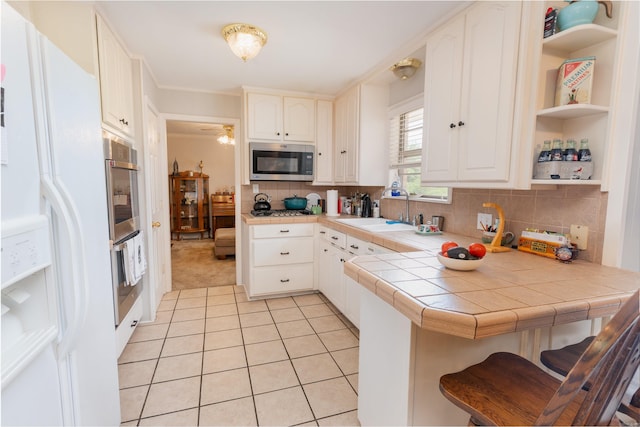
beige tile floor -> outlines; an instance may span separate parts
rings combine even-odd
[[[119,372],[122,425],[159,426],[163,425],[182,426],[258,426],[288,425],[357,426],[358,330],[320,294],[315,294],[247,302],[243,287],[231,286],[214,287],[176,291],[165,294],[159,307],[156,321],[138,326],[119,359]]]

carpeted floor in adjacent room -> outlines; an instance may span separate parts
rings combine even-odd
[[[178,290],[230,285],[235,285],[235,274],[236,264],[234,256],[229,256],[224,260],[217,259],[214,254],[214,239],[190,240],[172,240],[171,252],[172,270],[172,290]]]

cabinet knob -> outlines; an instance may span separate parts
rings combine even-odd
[[[280,136],[280,132],[276,132],[276,136]]]
[[[287,133],[285,133],[285,136],[289,136],[289,134]]]
[[[155,228],[159,228],[161,225],[161,223],[157,221],[153,221],[155,222],[152,222],[152,227]]]
[[[321,156],[322,154],[323,153],[319,152],[318,155]]]
[[[346,152],[346,150],[343,150],[339,153],[341,154],[345,154]]]
[[[458,122],[458,126],[463,126],[466,124],[464,122],[460,121]]]
[[[289,252],[279,252],[281,253],[279,254],[285,256],[283,255],[288,255],[291,253]]]
[[[352,244],[351,246],[350,244],[350,247],[356,250],[360,248],[356,245]]]
[[[291,280],[289,279],[281,279],[280,282],[283,283],[287,283]]]
[[[453,123],[452,123],[448,126],[452,129],[456,127],[457,126]]]

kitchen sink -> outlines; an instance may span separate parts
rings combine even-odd
[[[341,219],[336,219],[336,221],[347,225],[365,230],[371,232],[381,232],[404,231],[415,231],[417,228],[410,224],[394,222],[384,218],[339,218]],[[390,224],[386,221],[392,222]]]

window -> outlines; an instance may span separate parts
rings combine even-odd
[[[421,181],[422,142],[423,128],[423,118],[422,95],[394,107],[389,110],[390,130],[390,139],[389,186],[398,176],[402,187],[408,191],[412,200],[446,203],[450,203],[450,189],[446,187],[434,187],[422,186]]]

